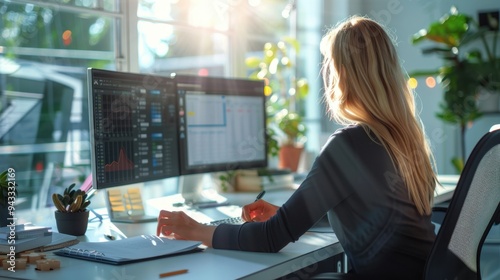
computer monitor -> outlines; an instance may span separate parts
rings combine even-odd
[[[147,74],[137,74],[88,68],[88,77],[92,181],[93,188],[99,189],[123,186],[143,182],[179,176],[178,132],[177,123],[178,117],[176,83],[172,78]],[[108,208],[111,219],[115,221],[127,221],[134,222],[138,221],[155,220],[157,217],[144,217],[142,201],[136,192],[128,193],[123,196],[116,193],[116,189],[108,193]],[[122,203],[123,197],[127,198]]]
[[[187,204],[220,202],[221,195],[209,196],[205,190],[214,191],[213,185],[204,185],[206,174],[231,170],[263,167],[267,166],[266,126],[265,109],[264,82],[252,80],[181,75],[164,76],[121,72],[89,68],[88,73],[90,128],[91,136],[91,161],[93,188],[106,190],[109,214],[112,221],[123,222],[137,222],[155,220],[157,217],[145,217],[139,190],[133,190],[123,194],[116,187],[179,176],[179,190]]]
[[[267,167],[266,120],[264,86],[264,81],[215,77],[180,75],[172,75],[177,84],[179,118],[179,150],[180,154],[181,192],[187,202],[195,203],[213,200],[200,196],[203,182],[201,176],[192,174],[212,172],[219,172],[238,169]]]

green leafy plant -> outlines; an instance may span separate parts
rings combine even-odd
[[[17,196],[18,193],[16,189],[17,185],[14,180],[14,184],[13,181],[9,180],[9,175],[10,173],[8,168],[1,173],[0,174],[0,204],[4,206],[7,201],[6,200],[9,194],[9,192],[13,192]]]
[[[74,183],[64,190],[63,194],[59,194],[55,193],[52,194],[52,199],[57,210],[61,212],[84,212],[89,205],[91,201],[87,199],[87,193],[80,189],[74,190],[75,184]]]
[[[500,80],[500,62],[496,53],[496,49],[498,38],[498,22],[491,17],[490,24],[494,32],[485,27],[481,27],[471,16],[459,12],[457,8],[453,6],[450,11],[437,21],[433,22],[426,28],[413,35],[412,40],[414,45],[429,41],[435,45],[422,49],[423,54],[434,54],[440,56],[443,61],[443,65],[437,69],[415,71],[409,75],[414,77],[423,76],[439,76],[441,85],[444,91],[444,97],[440,105],[440,111],[436,116],[445,122],[458,125],[460,129],[461,149],[461,154],[451,160],[458,173],[462,170],[465,159],[465,133],[468,126],[483,115],[477,108],[477,97],[480,88],[493,89],[498,89]],[[488,40],[488,35],[493,35],[492,40]],[[481,55],[485,52],[485,56]]]
[[[274,118],[279,128],[286,136],[283,142],[282,141],[283,145],[294,145],[301,137],[305,137],[306,129],[305,125],[303,123],[303,119],[301,115],[294,112],[290,112],[286,110],[282,110],[276,114]]]
[[[266,105],[267,123],[268,127],[267,132],[268,155],[277,156],[281,145],[288,145],[306,142],[306,127],[303,121],[305,111],[301,102],[307,97],[309,90],[309,84],[305,78],[297,78],[292,54],[298,54],[300,50],[300,45],[296,39],[288,37],[276,43],[269,42],[264,45],[263,52],[261,57],[250,57],[246,59],[246,66],[251,72],[249,76],[252,79],[261,79],[266,81],[265,92],[267,98]]]
[[[222,191],[227,192],[229,189],[230,185],[234,183],[239,170],[227,170],[229,171],[222,172],[218,177],[218,178],[220,182],[220,186]],[[270,182],[274,182],[273,174],[271,172],[268,168],[258,168],[256,171],[258,176],[267,176]]]
[[[234,181],[235,176],[237,175],[237,171],[235,170],[227,170],[229,171],[222,172],[218,177],[218,178],[220,182],[220,186],[222,191],[225,192],[229,191],[230,186]]]

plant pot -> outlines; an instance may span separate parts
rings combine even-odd
[[[303,149],[303,147],[296,146],[292,145],[284,145],[280,147],[279,154],[279,160],[278,167],[282,169],[289,169],[293,172],[296,172],[298,168],[299,163]]]
[[[55,211],[55,216],[57,227],[59,233],[67,234],[77,236],[84,235],[86,232],[88,224],[89,212],[88,210],[83,212],[65,212]]]

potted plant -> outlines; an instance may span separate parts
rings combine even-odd
[[[264,46],[262,57],[250,57],[246,59],[246,65],[251,71],[250,78],[257,79],[262,79],[266,81],[265,92],[267,99],[266,105],[267,121],[268,128],[267,133],[268,138],[267,143],[270,156],[279,156],[280,160],[279,168],[288,168],[295,172],[299,158],[306,140],[306,127],[303,121],[304,111],[302,102],[307,97],[309,90],[309,86],[306,79],[296,77],[296,71],[293,59],[291,54],[296,54],[300,52],[299,43],[294,39],[288,37],[276,43],[267,42]],[[294,162],[288,163],[285,159],[293,159]]]
[[[90,204],[90,200],[87,199],[87,193],[80,189],[74,190],[75,185],[73,182],[69,187],[65,188],[63,194],[53,193],[52,198],[54,204],[57,209],[55,212],[56,224],[57,224],[58,232],[77,236],[84,235],[87,229],[89,214],[87,208]]]
[[[306,128],[302,121],[302,117],[300,114],[293,112],[288,112],[287,110],[283,109],[274,116],[276,122],[279,128],[285,135],[285,137],[281,144],[279,151],[279,167],[289,169],[293,171],[297,170],[299,161],[303,150],[303,142],[299,139],[305,139]]]
[[[14,169],[10,168],[0,173],[0,227],[6,227],[9,223],[9,219],[12,219],[13,215],[12,216],[13,211],[9,210],[9,206],[14,206],[15,198],[18,193],[16,187],[18,186],[15,182],[15,176]],[[8,198],[14,196],[14,200]]]
[[[412,40],[413,45],[428,41],[433,42],[435,45],[423,49],[423,54],[438,54],[442,59],[444,64],[440,68],[409,73],[412,77],[438,75],[444,91],[444,96],[437,117],[445,122],[458,125],[460,132],[460,155],[452,159],[452,163],[460,174],[465,161],[465,133],[468,125],[482,116],[482,112],[477,107],[478,93],[482,89],[498,89],[500,80],[500,65],[499,60],[496,56],[496,51],[498,27],[497,19],[495,31],[491,31],[485,27],[481,27],[470,15],[459,13],[456,7],[452,7],[450,12],[437,21],[413,35]],[[477,48],[469,48],[473,42],[478,43],[486,53],[485,57],[481,55],[482,51]],[[488,38],[489,34],[493,34],[492,47],[490,47]],[[495,26],[495,21],[491,19],[491,24]],[[478,47],[477,43],[471,47]]]

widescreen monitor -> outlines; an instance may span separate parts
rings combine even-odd
[[[266,130],[264,82],[252,80],[201,76],[172,75],[177,83],[179,115],[179,133],[180,171],[182,175],[252,168],[267,167]]]
[[[264,81],[242,79],[200,76],[178,75],[172,75],[177,84],[179,116],[179,147],[181,179],[179,185],[179,191],[187,202],[192,204],[220,202],[220,196],[212,196],[204,193],[204,189],[213,189],[199,174],[214,172],[222,172],[239,169],[260,168],[267,167],[266,120],[264,86]]]

